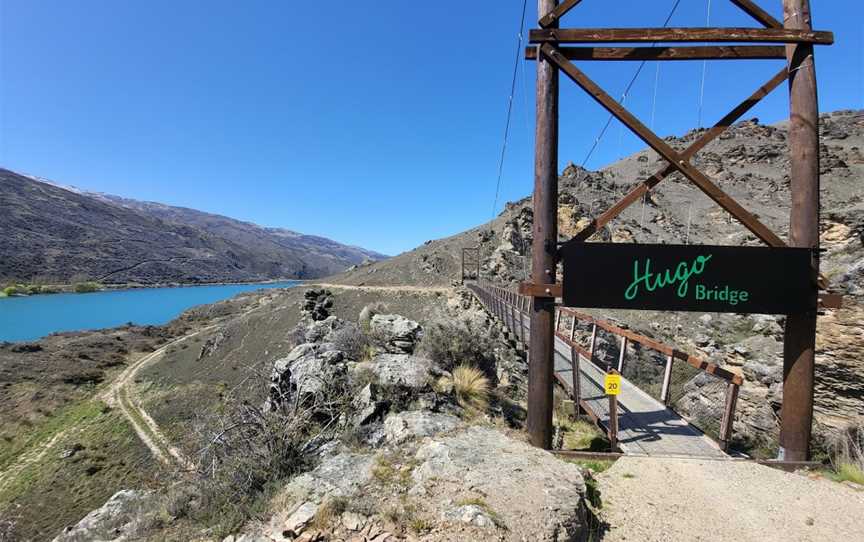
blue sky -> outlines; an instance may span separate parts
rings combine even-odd
[[[267,225],[284,227],[394,254],[487,221],[491,216],[522,0],[409,2],[399,1],[232,1],[0,0],[0,166],[82,188],[201,209]],[[814,0],[814,27],[836,32],[836,45],[817,49],[821,110],[864,107],[864,30],[860,0]],[[650,125],[656,85],[655,128],[661,135],[680,134],[698,123],[702,63],[663,63],[658,79],[654,64],[648,64],[627,99],[628,107]],[[520,62],[511,133],[498,205],[529,195],[533,181],[533,64]],[[711,124],[779,68],[775,61],[708,63],[702,112],[703,124]],[[581,163],[608,115],[562,78],[560,161]],[[562,26],[660,26],[674,0],[586,0],[567,17]],[[644,146],[617,123],[612,126],[587,165],[595,169]],[[595,63],[584,68],[614,95],[619,96],[638,65],[631,63]],[[705,26],[708,0],[684,0],[670,23],[674,26]],[[785,85],[749,114],[771,123],[787,116],[788,105]],[[756,24],[725,0],[712,0],[711,25],[752,26]],[[781,0],[760,0],[760,4],[779,18]],[[537,26],[535,0],[529,0],[528,26]]]

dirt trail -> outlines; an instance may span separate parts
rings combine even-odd
[[[365,286],[318,282],[304,284],[304,286],[334,289],[357,290],[375,292],[389,292],[398,293],[402,292],[419,293],[450,293],[455,289],[451,287],[419,286],[402,285],[384,286]]]
[[[62,438],[76,429],[75,427],[69,427],[58,432],[50,439],[46,442],[21,454],[12,465],[4,471],[0,473],[0,493],[4,490],[15,480],[16,476],[29,466],[40,461],[56,443],[60,441]]]
[[[153,352],[142,357],[127,367],[99,397],[106,403],[111,406],[119,408],[143,443],[149,448],[154,457],[164,464],[169,465],[175,463],[187,470],[195,469],[194,463],[184,456],[177,447],[173,447],[152,418],[136,401],[130,390],[139,371],[161,358],[170,347],[177,345],[216,327],[211,325],[167,343]]]
[[[784,472],[750,462],[722,460],[718,461],[693,459],[622,457],[607,471],[598,476],[600,495],[603,503],[601,516],[611,526],[603,541],[645,541],[690,540],[694,541],[731,540],[744,542],[864,540],[864,492],[826,479],[812,479],[803,474]]]

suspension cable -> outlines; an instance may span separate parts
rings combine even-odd
[[[527,5],[527,0],[523,0],[521,15],[519,21],[519,28],[515,58],[507,111],[503,142],[498,167],[498,171],[495,194],[492,210],[492,220],[496,215],[497,203],[499,196],[505,155],[506,151],[510,128],[513,104],[513,99],[515,92],[518,67],[521,54],[523,39],[523,31]]]
[[[612,122],[614,115],[610,114],[605,124],[597,138],[595,138],[594,143],[580,166],[584,168],[596,149]],[[639,76],[647,61],[643,59],[627,86],[620,100],[618,100],[619,104],[626,98]],[[670,21],[682,0],[676,0],[672,8],[663,25],[664,28],[667,27]],[[658,42],[653,42],[652,47],[656,46]]]
[[[702,118],[704,99],[704,94],[706,77],[707,67],[707,60],[703,60],[702,72],[701,79],[698,110],[697,117],[697,128],[702,128]],[[710,27],[711,13],[711,0],[707,0],[707,4],[706,27]]]

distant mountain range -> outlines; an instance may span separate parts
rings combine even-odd
[[[202,283],[317,278],[337,273],[357,264],[385,259],[385,255],[320,237],[277,228],[267,228],[219,215],[151,202],[145,202],[104,194],[89,193],[0,168],[0,281],[66,283],[90,280],[111,284]]]

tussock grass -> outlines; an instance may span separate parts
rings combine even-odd
[[[829,473],[829,477],[839,482],[849,481],[858,484],[864,485],[864,424],[857,424],[849,427],[830,443],[829,450],[833,472]]]
[[[471,365],[463,364],[454,369],[452,375],[452,386],[458,402],[461,406],[481,410],[485,410],[488,406],[490,387],[490,382],[481,370]]]
[[[310,526],[314,530],[327,530],[338,522],[343,512],[347,511],[349,502],[346,498],[335,496],[327,499],[320,505]]]

